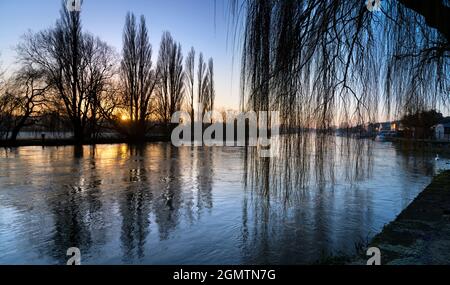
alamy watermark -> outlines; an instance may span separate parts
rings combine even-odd
[[[369,258],[367,261],[366,265],[381,265],[381,252],[379,248],[377,247],[371,247],[367,250],[366,254]],[[81,252],[79,248],[75,247],[72,247],[67,250],[66,255],[70,257],[65,264],[70,265],[81,265]]]
[[[82,0],[66,0],[66,7],[69,12],[80,12],[81,10],[81,5]]]
[[[171,122],[179,125],[172,131],[171,138],[172,144],[177,147],[186,146],[244,146],[257,147],[261,157],[274,157],[277,153],[276,149],[277,139],[279,135],[279,111],[274,111],[269,112],[265,111],[257,112],[252,111],[240,113],[230,112],[226,113],[225,118],[221,113],[214,111],[208,112],[203,116],[200,115],[199,119],[192,122],[190,115],[184,111],[180,111],[173,114]],[[203,126],[208,126],[204,131]]]
[[[66,255],[71,257],[67,260],[67,265],[81,265],[81,252],[79,248],[75,247],[72,247],[67,250]]]
[[[371,257],[368,259],[366,264],[369,265],[381,265],[381,252],[379,248],[377,247],[371,247],[367,250],[366,255]]]
[[[366,5],[367,8],[370,12],[381,11],[381,0],[367,0]]]

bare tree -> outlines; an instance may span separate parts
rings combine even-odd
[[[198,98],[199,108],[203,108],[200,110],[203,116],[207,111],[208,109],[208,84],[207,67],[205,61],[204,63],[203,53],[200,53],[199,57],[198,74],[197,73],[198,79]]]
[[[195,51],[193,47],[192,47],[188,54],[186,58],[185,67],[185,72],[186,88],[188,96],[188,109],[190,113],[192,123],[195,120],[194,115],[194,99],[195,95],[194,88],[195,81],[194,83],[195,75]]]
[[[208,85],[207,92],[208,96],[207,100],[208,104],[208,111],[214,111],[215,93],[214,73],[214,65],[213,60],[214,59],[210,58],[208,64],[208,71],[207,75],[208,81]],[[213,123],[213,116],[211,116],[211,123]]]
[[[18,102],[16,97],[12,94],[8,92],[2,92],[0,95],[0,140],[7,140],[14,126],[14,113],[16,109],[20,106],[20,102]]]
[[[136,139],[142,139],[148,131],[149,125],[149,121],[152,111],[150,104],[152,96],[158,81],[158,75],[152,66],[152,47],[149,41],[148,32],[144,16],[141,16],[139,26],[137,26],[134,14],[127,14],[123,38],[123,56],[121,66],[122,79],[124,87],[124,96],[131,125],[128,131],[129,136]]]
[[[8,106],[9,98],[7,98],[7,94],[5,94],[4,85],[5,85],[4,78],[4,73],[2,69],[1,62],[0,60],[0,140],[2,140],[6,138],[9,133],[9,122],[8,124],[9,117]]]
[[[44,77],[44,73],[38,70],[34,70],[30,66],[23,67],[7,81],[0,92],[0,138],[9,141],[13,143],[16,142],[19,132],[25,127],[33,125],[35,120],[32,117],[38,114],[39,109],[43,107],[44,101],[44,94],[49,87],[45,84]]]
[[[92,124],[92,120],[98,115],[93,113],[98,111],[98,96],[105,81],[111,79],[113,71],[113,65],[110,61],[113,57],[111,48],[99,39],[82,32],[80,11],[68,11],[64,2],[61,11],[61,17],[57,22],[56,27],[39,33],[26,35],[23,42],[18,47],[18,55],[23,64],[45,72],[47,84],[52,86],[55,95],[54,102],[64,104],[64,114],[71,123],[75,141],[81,142],[88,133],[87,128]]]
[[[214,67],[213,60],[214,59],[210,58],[207,66],[204,60],[201,52],[199,58],[198,79],[199,83],[198,84],[198,89],[199,105],[202,109],[201,111],[203,116],[210,111],[214,109],[215,94],[214,79]],[[211,118],[211,124],[212,122],[212,116]]]
[[[4,85],[5,85],[4,74],[4,70],[2,68],[2,63],[0,59],[0,96],[3,91]],[[0,56],[1,58],[1,54],[0,52]]]
[[[124,134],[128,134],[129,130],[124,127],[123,120],[120,116],[124,110],[129,110],[124,103],[125,101],[123,97],[124,91],[123,85],[119,83],[121,79],[117,74],[112,80],[107,83],[103,91],[98,95],[100,96],[99,101],[100,103],[98,107],[97,114],[97,126],[95,130],[94,136],[99,136],[103,130],[115,131]]]
[[[160,78],[156,94],[157,98],[157,115],[164,123],[168,124],[170,121],[173,113],[180,110],[184,99],[184,82],[183,59],[181,51],[181,45],[174,42],[172,37],[169,32],[165,32],[162,37],[160,47],[157,67]]]
[[[49,89],[44,80],[45,73],[40,70],[36,70],[29,67],[23,67],[16,75],[13,80],[10,93],[15,97],[10,99],[13,103],[14,107],[14,116],[12,122],[11,134],[9,138],[10,141],[15,142],[17,139],[19,132],[25,127],[33,125],[35,123],[32,117],[38,114],[39,110],[37,109],[44,107],[44,94]]]

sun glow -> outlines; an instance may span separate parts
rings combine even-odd
[[[121,118],[122,121],[128,121],[129,119],[130,118],[126,115],[122,115]]]

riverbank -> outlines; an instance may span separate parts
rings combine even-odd
[[[374,237],[369,246],[380,248],[382,255],[382,264],[450,264],[450,219],[450,171],[445,171],[434,178],[432,182],[395,220],[386,226],[381,233]]]
[[[419,150],[422,152],[432,153],[433,155],[437,154],[450,155],[450,141],[443,141],[423,139],[418,139],[396,138],[391,138],[388,140],[399,146],[406,150],[410,150],[414,151]]]
[[[0,147],[11,147],[34,146],[71,146],[81,144],[77,141],[72,139],[47,139],[43,140],[41,139],[22,139],[14,142],[8,141],[0,141]],[[111,144],[136,143],[125,138],[98,138],[96,139],[87,139],[82,142],[81,145]],[[170,141],[170,138],[163,136],[153,136],[151,137],[147,137],[143,142],[165,142]]]
[[[430,185],[422,192],[418,196],[395,220],[384,227],[381,233],[375,236],[367,247],[378,247],[381,252],[381,261],[383,265],[446,265],[450,264],[450,217],[450,171],[445,171],[435,177]],[[349,264],[365,264],[366,257],[361,255],[356,262],[352,262]]]

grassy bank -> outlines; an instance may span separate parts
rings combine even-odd
[[[320,258],[315,264],[330,265],[362,265],[366,264],[368,257],[364,254],[368,247],[378,247],[381,252],[381,263],[384,265],[450,265],[450,171],[444,171],[435,177],[429,186],[426,187],[413,201],[410,205],[399,214],[395,220],[385,226],[381,232],[365,245],[359,244],[355,245],[355,255],[342,254],[326,255]]]
[[[382,264],[450,264],[450,171],[445,171],[435,177],[430,185],[392,222],[386,226],[381,233],[374,237],[370,245],[380,248],[382,255]]]
[[[367,247],[378,247],[381,251],[383,265],[419,265],[450,264],[450,171],[445,171],[435,177],[430,185],[422,192],[418,196],[394,221],[384,227],[382,232],[375,236]],[[351,262],[351,264],[365,264],[366,256],[360,256],[356,262]]]

